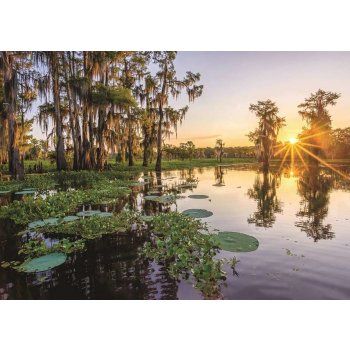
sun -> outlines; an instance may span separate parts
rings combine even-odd
[[[289,139],[290,144],[292,144],[292,145],[297,143],[298,142],[297,138],[292,137],[292,138]]]

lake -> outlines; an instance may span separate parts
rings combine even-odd
[[[121,203],[122,207],[141,211],[145,216],[173,210],[180,212],[187,209],[204,209],[214,212],[212,216],[201,220],[207,222],[210,232],[225,231],[243,232],[259,239],[259,246],[256,251],[245,253],[219,252],[219,257],[230,258],[234,256],[239,260],[234,271],[227,265],[227,280],[221,289],[222,299],[350,299],[350,181],[330,169],[321,167],[317,170],[306,170],[301,167],[274,169],[264,173],[252,165],[227,166],[163,172],[160,178],[143,187],[136,186],[131,194]],[[170,277],[165,267],[145,258],[142,253],[142,246],[147,238],[143,235],[127,234],[114,237],[104,237],[97,241],[89,242],[86,252],[71,255],[65,264],[46,272],[26,274],[0,268],[0,299],[202,299],[200,292],[193,287],[190,280],[176,280]],[[173,204],[169,205],[144,200],[143,196],[151,191],[158,191],[161,184],[165,190],[191,177],[199,180],[197,186],[181,189],[181,197]],[[0,234],[2,258],[11,255],[17,240],[13,235],[15,228],[2,225]],[[190,194],[208,195],[205,199],[189,199]],[[343,174],[349,174],[349,168],[343,166],[338,168]],[[152,172],[147,176],[156,176]]]

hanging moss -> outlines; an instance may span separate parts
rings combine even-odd
[[[67,257],[65,254],[61,253],[54,253],[50,254],[29,260],[20,265],[20,270],[21,270],[28,273],[32,273],[44,271],[49,270],[53,268],[63,264],[66,261]]]
[[[193,218],[206,218],[212,216],[213,214],[212,212],[204,209],[188,209],[184,211],[181,213],[189,216]]]
[[[232,252],[248,252],[255,251],[259,245],[259,241],[255,238],[249,235],[237,232],[219,232],[215,238],[219,247],[224,250]]]

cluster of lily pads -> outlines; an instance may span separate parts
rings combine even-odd
[[[58,262],[65,262],[61,256],[76,252],[86,250],[86,241],[100,238],[105,235],[125,233],[130,229],[132,225],[137,225],[142,223],[138,213],[124,211],[115,215],[97,215],[100,213],[89,214],[86,218],[82,216],[71,216],[69,220],[61,219],[54,220],[54,219],[43,220],[30,223],[25,231],[20,232],[21,236],[29,235],[30,239],[24,242],[19,249],[18,254],[23,257],[24,261],[2,261],[1,266],[5,268],[10,267],[18,271],[31,272],[38,272],[58,266]],[[43,236],[56,239],[56,242],[48,246],[43,238]]]

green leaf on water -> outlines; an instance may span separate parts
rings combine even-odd
[[[20,265],[20,270],[25,271],[23,272],[31,273],[45,271],[49,270],[62,264],[66,261],[67,257],[66,254],[60,253],[53,253],[51,254],[50,254],[29,260]]]
[[[189,195],[188,198],[195,199],[206,199],[210,197],[206,195],[205,195]]]
[[[181,213],[189,216],[193,218],[205,218],[209,217],[213,215],[213,212],[203,209],[188,209],[184,211]]]
[[[259,242],[256,238],[249,235],[237,232],[219,232],[215,239],[219,247],[223,250],[233,252],[249,252],[254,251],[259,247]]]

